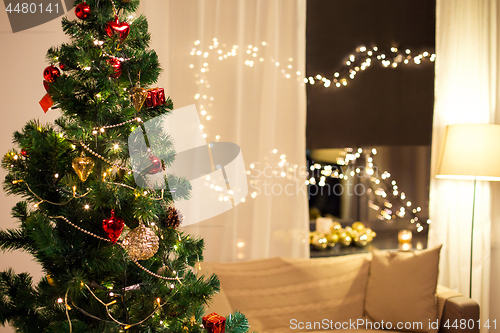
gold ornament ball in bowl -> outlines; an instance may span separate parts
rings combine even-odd
[[[316,234],[317,235],[321,235],[321,233],[317,231],[312,231],[310,232],[309,233],[309,243],[312,244],[313,244],[313,240]]]
[[[332,232],[338,232],[342,227],[340,223],[335,221],[335,222],[332,223],[331,228]]]
[[[352,227],[347,226],[344,230],[348,236],[351,236],[349,237],[354,238],[356,234],[356,231],[351,228]]]
[[[368,236],[364,233],[362,233],[360,234],[354,238],[354,244],[359,247],[365,247],[370,241],[368,240]]]
[[[373,232],[371,228],[366,228],[365,231],[365,233],[368,237],[368,241],[370,242],[375,238],[377,234],[374,231]]]
[[[362,232],[365,228],[365,225],[361,222],[357,221],[359,222],[354,222],[352,225],[352,229],[358,232]]]
[[[350,230],[347,230],[347,228],[345,229],[340,229],[339,234],[338,232],[339,239],[338,243],[339,243],[344,247],[346,247],[350,245],[352,241],[352,237],[350,234]]]
[[[342,245],[340,246],[346,247],[350,246],[352,242],[352,237],[348,235],[344,236],[346,237],[340,238],[339,243]]]
[[[339,242],[339,234],[335,232],[335,233],[330,234],[328,238],[329,242],[335,244]]]
[[[325,235],[323,234],[315,234],[313,237],[311,244],[317,250],[323,250],[327,249],[328,245],[328,241]]]
[[[146,260],[154,256],[158,250],[159,244],[159,239],[153,230],[141,224],[136,228],[130,231],[125,238],[122,243],[123,247],[127,250],[129,257],[134,260]]]

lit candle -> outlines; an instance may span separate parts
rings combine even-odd
[[[398,234],[398,237],[399,243],[403,244],[406,243],[411,243],[412,239],[412,232],[409,230],[400,230]]]

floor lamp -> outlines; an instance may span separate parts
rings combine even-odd
[[[472,212],[470,270],[469,293],[471,299],[472,291],[473,235],[475,206],[476,186],[476,181],[500,181],[500,125],[492,124],[458,124],[447,126],[444,144],[439,161],[436,178],[462,180],[474,180],[474,186]]]

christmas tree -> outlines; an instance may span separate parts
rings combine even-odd
[[[47,58],[50,64],[43,73],[47,95],[39,102],[44,110],[61,109],[61,116],[52,125],[30,120],[21,131],[14,133],[14,143],[18,146],[3,157],[2,166],[9,171],[4,183],[4,191],[24,198],[11,211],[20,224],[18,228],[0,231],[0,248],[5,251],[22,250],[31,253],[47,274],[36,286],[28,273],[15,274],[11,269],[0,273],[0,324],[8,322],[19,332],[224,332],[247,332],[248,323],[245,317],[237,312],[224,318],[216,314],[202,317],[211,296],[219,291],[219,282],[216,276],[199,276],[195,273],[203,258],[203,240],[178,231],[183,216],[172,204],[174,199],[189,199],[190,183],[181,177],[163,175],[164,168],[172,163],[175,156],[172,145],[164,144],[168,138],[159,124],[154,137],[164,136],[154,150],[169,158],[157,158],[150,150],[133,152],[143,160],[131,163],[128,140],[132,133],[144,133],[144,122],[172,112],[173,104],[162,89],[153,87],[161,71],[156,53],[147,47],[150,38],[146,19],[142,16],[134,18],[133,14],[138,8],[139,0],[90,0],[76,2],[76,20],[62,19],[62,27],[72,42],[48,49]],[[165,188],[156,188],[150,184],[152,176],[159,176],[169,185]],[[156,144],[145,138],[148,148]]]

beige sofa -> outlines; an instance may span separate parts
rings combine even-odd
[[[393,260],[390,265],[403,268],[407,277],[398,277],[396,271],[385,277],[385,272],[381,271],[383,279],[389,280],[385,290],[377,290],[370,279],[377,274],[372,253],[338,257],[310,259],[293,259],[275,258],[236,263],[202,263],[202,274],[217,274],[221,283],[221,292],[214,297],[207,313],[216,312],[225,316],[236,310],[245,314],[249,320],[252,331],[277,333],[302,331],[319,332],[335,329],[341,332],[379,332],[381,328],[389,332],[407,331],[437,333],[441,333],[462,331],[453,327],[455,319],[473,319],[476,323],[479,318],[479,306],[473,301],[443,287],[436,288],[437,282],[432,288],[432,280],[437,279],[437,266],[435,278],[431,272],[419,270],[418,263],[406,262],[411,265],[405,268]],[[412,286],[421,284],[409,281],[414,278],[422,280],[422,284],[431,281],[431,301],[427,306],[420,302],[425,299],[426,290]],[[382,320],[373,320],[370,315],[378,316],[377,312],[389,311],[388,316],[401,312],[400,317],[392,318],[391,326]],[[433,260],[421,256],[421,264],[425,265]],[[463,331],[472,332],[479,332],[479,328],[474,327]],[[403,324],[396,328],[399,319]],[[394,309],[389,308],[395,303]],[[408,285],[406,280],[414,285]],[[425,305],[425,309],[418,309]],[[391,278],[397,279],[391,282]]]

